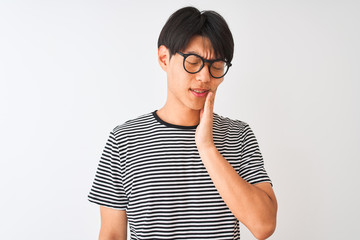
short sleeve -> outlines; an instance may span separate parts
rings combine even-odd
[[[124,190],[121,171],[121,165],[118,142],[113,131],[111,131],[108,138],[100,159],[97,169],[94,181],[88,196],[88,200],[96,204],[121,210],[125,210],[127,206],[128,201]]]
[[[245,124],[243,129],[240,133],[240,139],[242,143],[241,146],[241,161],[239,171],[239,175],[245,180],[251,184],[254,184],[262,182],[269,182],[272,186],[272,183],[266,171],[265,171],[263,159],[258,143],[254,134],[252,130],[248,124],[244,123]]]

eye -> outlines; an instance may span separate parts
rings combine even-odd
[[[198,65],[202,63],[202,60],[198,57],[195,55],[190,55],[186,58],[186,62],[189,64],[194,65]]]
[[[223,70],[226,64],[224,61],[217,61],[212,64],[212,68],[215,70]]]
[[[198,65],[200,63],[196,62],[187,61],[186,60],[187,64],[194,65]]]

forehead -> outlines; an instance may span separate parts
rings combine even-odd
[[[196,36],[191,37],[186,48],[184,49],[185,53],[194,53],[199,55],[205,58],[206,59],[215,59],[214,49],[213,48],[210,40],[206,37],[198,35],[194,35]]]

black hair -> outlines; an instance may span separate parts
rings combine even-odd
[[[162,45],[166,46],[170,52],[170,57],[178,51],[181,51],[185,49],[191,37],[198,35],[208,38],[212,45],[216,58],[220,58],[231,63],[233,57],[234,45],[232,34],[225,20],[221,15],[214,11],[203,11],[201,12],[197,9],[193,7],[185,7],[178,10],[171,15],[164,26],[158,38],[158,48]]]

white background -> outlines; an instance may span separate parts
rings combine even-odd
[[[87,195],[92,183],[98,162],[110,130],[127,120],[160,108],[166,100],[166,76],[157,63],[157,39],[162,27],[171,13],[181,7],[192,5],[202,10],[215,10],[225,17],[235,38],[235,53],[232,67],[218,91],[214,108],[217,113],[249,123],[258,139],[268,173],[273,181],[279,205],[277,230],[270,239],[290,240],[317,239],[354,239],[358,236],[360,189],[358,177],[360,132],[359,84],[360,34],[359,1],[291,1],[287,0],[207,1],[13,1],[1,0],[0,7],[0,141],[1,146],[0,185],[0,239],[77,239],[96,239],[99,231],[99,208],[87,201]],[[241,230],[242,239],[254,239],[243,226]]]

